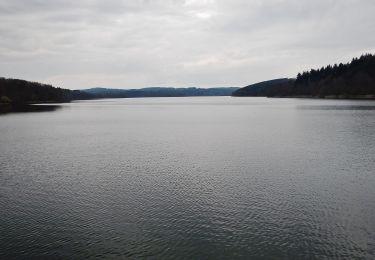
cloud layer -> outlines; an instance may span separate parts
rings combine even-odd
[[[43,82],[67,88],[86,88],[96,86],[124,88],[136,88],[148,86],[199,86],[203,87],[218,86],[242,86],[259,81],[280,77],[293,77],[300,71],[336,62],[346,61],[365,52],[375,52],[375,18],[375,2],[371,0],[230,0],[80,0],[0,0],[0,76],[19,78]]]

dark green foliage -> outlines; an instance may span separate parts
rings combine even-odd
[[[67,102],[76,99],[83,99],[94,98],[90,94],[79,91],[74,91],[66,89],[58,88],[52,87],[54,86],[39,83],[16,79],[12,79],[0,78],[0,97],[6,97],[11,100],[12,105],[21,105],[30,103],[47,102]]]
[[[317,70],[312,69],[307,72],[299,73],[296,79],[283,82],[282,80],[270,81],[252,85],[238,90],[232,95],[239,96],[266,96],[270,97],[274,96],[287,97],[329,97],[354,98],[364,96],[374,97],[375,93],[375,56],[371,54],[366,54],[359,58],[355,58],[349,63],[323,67]]]
[[[12,102],[12,101],[9,97],[5,96],[1,96],[0,99],[0,104],[11,104]]]
[[[345,64],[340,63],[339,65],[329,66],[316,70],[311,70],[298,75],[292,91],[293,95],[310,95],[315,97],[336,96],[343,96],[370,95],[375,95],[375,55],[367,54],[362,56],[359,58],[354,58],[351,63]]]
[[[125,98],[148,97],[173,97],[196,96],[231,96],[233,92],[239,88],[230,87],[222,88],[206,88],[208,89],[191,87],[192,88],[181,88],[159,87],[149,87],[151,88],[135,89],[131,89],[127,90],[123,89],[116,89],[96,88],[88,89],[83,91],[94,95],[101,98]]]

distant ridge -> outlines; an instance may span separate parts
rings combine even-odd
[[[375,56],[371,54],[366,54],[358,58],[354,58],[350,63],[330,65],[321,68],[317,70],[313,69],[307,72],[299,73],[295,79],[278,79],[259,83],[244,87],[237,90],[233,93],[233,96],[253,96],[276,97],[303,97],[326,98],[375,98]]]
[[[272,96],[276,94],[276,93],[280,93],[287,90],[290,86],[290,85],[294,83],[295,79],[281,78],[277,79],[266,81],[261,82],[247,86],[243,88],[241,88],[233,92],[233,96],[255,96],[253,97],[262,96]]]
[[[94,95],[99,98],[126,98],[149,97],[176,97],[199,96],[231,96],[234,91],[239,88],[233,87],[211,88],[197,88],[193,87],[187,88],[158,87],[148,87],[150,88],[134,89],[120,89],[98,88],[94,88],[82,90],[83,92]]]

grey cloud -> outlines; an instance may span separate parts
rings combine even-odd
[[[375,37],[371,30],[375,27],[373,16],[375,9],[375,2],[371,0],[317,0],[313,1],[299,0],[233,0],[131,0],[125,1],[103,0],[49,0],[0,0],[0,64],[1,76],[30,79],[69,88],[84,88],[93,86],[122,87],[137,87],[161,85],[176,86],[222,86],[235,85],[240,86],[262,80],[285,76],[294,76],[302,70],[335,62],[345,61],[364,52],[375,52]]]

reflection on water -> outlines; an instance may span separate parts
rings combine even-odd
[[[366,105],[353,105],[347,104],[349,105],[299,105],[298,104],[297,109],[312,110],[375,110],[375,105],[370,105],[372,106]]]
[[[44,105],[26,105],[20,106],[4,105],[0,105],[0,116],[1,114],[18,113],[37,112],[50,112],[55,111],[61,108],[61,106],[57,105],[46,105],[42,104]]]
[[[368,101],[244,98],[218,97],[196,98],[151,98],[90,101],[61,104],[65,108],[53,113],[26,113],[10,114],[0,117],[0,259],[120,259],[133,258],[168,259],[375,259],[375,160],[375,102]]]

